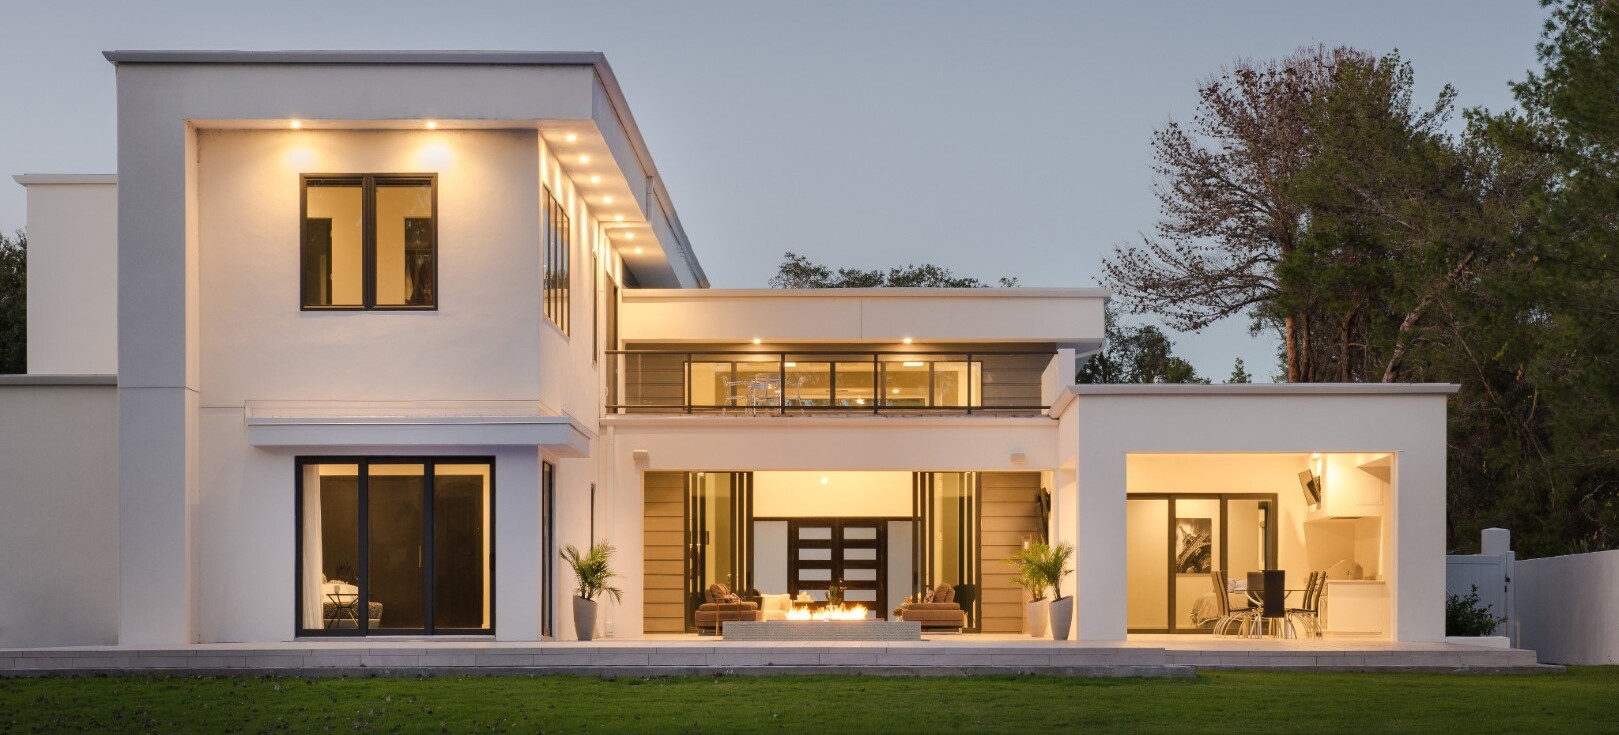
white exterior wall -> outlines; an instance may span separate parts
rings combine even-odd
[[[28,256],[27,283],[27,372],[31,374],[110,375],[117,374],[117,187],[115,177],[95,175],[29,175],[14,177],[27,188]]]
[[[1085,640],[1123,640],[1126,632],[1126,531],[1126,456],[1131,453],[1286,452],[1396,452],[1397,460],[1384,542],[1383,570],[1390,592],[1392,639],[1404,641],[1439,641],[1443,639],[1445,504],[1445,409],[1448,386],[1216,386],[1200,388],[1163,385],[1139,387],[1110,386],[1084,389],[1061,409],[1063,441],[1076,441],[1077,488],[1074,512],[1079,547],[1076,556],[1078,638]]]
[[[60,379],[4,375],[0,380],[0,561],[0,648],[114,644],[118,639],[118,596],[117,391],[112,379]]]

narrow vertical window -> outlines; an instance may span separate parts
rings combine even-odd
[[[570,289],[571,222],[567,211],[547,188],[545,192],[546,213],[543,228],[545,263],[544,268],[544,305],[546,317],[566,336],[570,333],[569,307]]]
[[[437,304],[436,178],[432,175],[406,175],[307,175],[303,176],[301,263],[301,304],[304,309],[435,309]]]

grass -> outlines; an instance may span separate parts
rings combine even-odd
[[[1619,728],[1619,667],[1582,667],[1561,675],[1522,676],[1239,672],[1203,674],[1192,680],[1125,680],[994,677],[987,678],[747,677],[601,680],[565,677],[322,678],[155,678],[149,677],[0,679],[0,733],[116,733],[397,732],[401,733],[550,732],[727,733],[731,732],[906,733],[1050,732],[1307,733],[1611,732]]]

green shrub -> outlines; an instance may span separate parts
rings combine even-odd
[[[1488,636],[1493,634],[1498,624],[1505,622],[1506,618],[1493,616],[1489,608],[1480,602],[1476,585],[1472,585],[1469,595],[1447,595],[1446,610],[1446,636]]]

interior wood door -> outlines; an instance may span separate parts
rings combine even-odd
[[[863,604],[880,618],[886,618],[887,581],[886,568],[887,521],[883,519],[859,520],[855,519],[799,518],[788,522],[788,592],[796,597],[802,590],[818,601],[826,601],[829,586],[840,581],[845,602]]]

